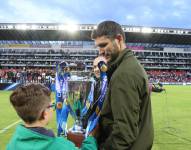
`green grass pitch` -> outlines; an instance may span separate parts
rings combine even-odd
[[[152,93],[152,106],[155,136],[154,140],[154,144],[152,150],[187,150],[191,149],[191,86],[165,86],[167,92],[159,93]],[[15,129],[16,125],[3,132],[1,131],[11,124],[19,120],[15,112],[9,102],[9,98],[10,92],[6,91],[0,91],[0,150],[6,149],[6,145],[11,137]],[[47,126],[56,132],[56,121],[54,116],[52,122]],[[72,125],[70,120],[70,122],[68,126]],[[53,100],[55,95],[52,95]]]

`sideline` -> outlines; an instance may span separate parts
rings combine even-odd
[[[1,134],[8,130],[8,129],[21,122],[21,120],[19,120],[15,122],[0,130],[0,134]]]

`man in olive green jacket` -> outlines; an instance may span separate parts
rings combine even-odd
[[[98,25],[97,29],[92,32],[92,37],[95,41],[96,46],[100,48],[99,49],[100,55],[104,56],[107,60],[109,69],[107,73],[109,79],[109,83],[106,98],[103,105],[100,117],[100,136],[98,139],[99,149],[114,150],[125,150],[129,149],[134,150],[147,150],[151,149],[153,141],[153,128],[151,107],[151,103],[148,84],[148,79],[146,74],[143,68],[137,60],[133,54],[131,50],[126,49],[125,40],[125,35],[121,27],[118,23],[111,21],[104,21]]]

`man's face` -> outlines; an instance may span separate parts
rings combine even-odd
[[[101,77],[100,76],[100,71],[98,65],[98,64],[100,61],[104,61],[106,64],[106,59],[102,56],[100,56],[96,58],[93,62],[93,70],[94,74],[96,77],[97,78]]]
[[[106,37],[107,36],[103,36],[101,37],[97,37],[95,40],[95,44],[99,49],[99,54],[104,57],[105,57],[105,58],[107,62],[108,63],[112,62],[116,59],[119,54],[120,50],[120,44],[118,40],[117,39],[113,39],[113,40]]]

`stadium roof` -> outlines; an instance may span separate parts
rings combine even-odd
[[[0,23],[0,40],[34,40],[47,41],[70,40],[89,41],[91,40],[90,35],[91,35],[91,31],[96,28],[96,25],[89,24],[77,25],[56,24],[44,23],[34,24],[30,23],[26,24],[19,23],[21,24],[15,23]],[[191,44],[191,30],[189,29],[171,28],[148,27],[134,26],[130,26],[122,25],[122,27],[125,33],[127,38],[126,42],[137,43],[153,43],[174,44]]]

